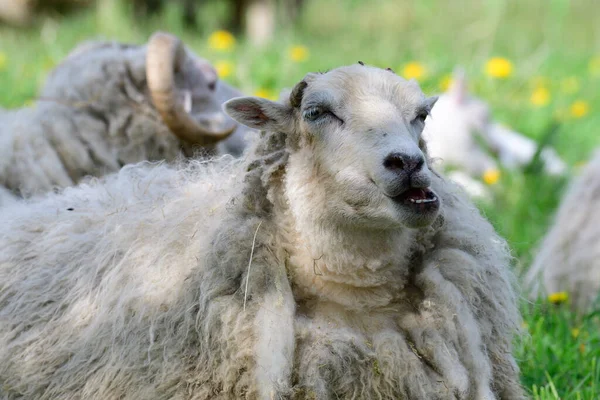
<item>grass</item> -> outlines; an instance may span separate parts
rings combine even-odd
[[[153,30],[162,29],[176,33],[199,54],[220,65],[222,72],[231,72],[224,78],[248,92],[275,96],[281,88],[293,86],[306,72],[328,69],[360,60],[402,73],[407,62],[415,62],[426,71],[420,82],[425,93],[439,92],[441,84],[456,65],[462,65],[470,78],[471,89],[490,103],[499,121],[539,141],[555,119],[561,123],[552,144],[572,167],[574,175],[599,143],[600,105],[600,26],[597,22],[600,4],[594,0],[456,1],[334,0],[308,1],[296,27],[284,27],[278,32],[276,41],[267,47],[255,48],[240,37],[231,51],[218,51],[208,48],[207,37],[223,23],[226,10],[222,2],[211,2],[202,9],[200,32],[185,31],[181,26],[176,1],[159,17],[144,22],[133,18],[129,10],[116,0],[104,0],[97,9],[85,10],[65,18],[52,17],[43,19],[39,28],[23,31],[0,27],[0,106],[19,107],[32,102],[47,73],[80,41],[95,38],[110,38],[142,44]],[[522,382],[535,399],[600,399],[600,310],[579,318],[570,313],[566,304],[554,305],[542,300],[534,304],[523,301],[522,308],[527,334],[517,343],[517,356],[522,372]],[[494,185],[494,203],[480,207],[502,235],[507,238],[514,252],[516,271],[521,274],[532,260],[537,245],[547,229],[568,180],[549,179],[534,172],[518,173],[502,171],[500,181]],[[505,79],[495,79],[485,74],[486,61],[498,55],[512,62],[512,73]],[[541,108],[531,104],[531,94],[540,85],[550,94],[549,103]],[[308,54],[306,60],[299,62],[289,57],[293,46],[304,46]],[[590,112],[580,117],[573,116],[571,107],[578,101],[586,104]]]

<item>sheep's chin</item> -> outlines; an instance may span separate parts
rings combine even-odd
[[[398,196],[390,198],[398,212],[402,225],[408,228],[421,228],[431,225],[437,217],[440,209],[441,203],[439,198],[435,192],[428,188],[421,189],[419,188],[411,188]]]

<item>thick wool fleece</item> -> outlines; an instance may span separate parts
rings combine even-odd
[[[597,211],[600,194],[600,154],[598,150],[590,162],[572,182],[557,212],[552,226],[541,244],[539,251],[525,278],[525,285],[529,287],[531,298],[546,294],[564,291],[568,292],[572,307],[580,312],[588,311],[600,293],[600,215]]]
[[[439,219],[431,227],[380,236],[377,246],[361,246],[358,236],[350,241],[321,226],[309,232],[295,222],[289,200],[303,198],[311,188],[293,186],[305,172],[289,169],[289,160],[303,153],[290,154],[285,136],[265,133],[247,159],[238,162],[229,157],[212,162],[192,161],[178,168],[147,164],[126,166],[117,174],[35,200],[11,205],[0,217],[0,399],[62,399],[462,399],[511,400],[524,398],[510,343],[519,323],[506,244],[454,186],[435,176],[432,187],[444,202]],[[341,282],[329,266],[348,261],[366,266]],[[310,298],[310,288],[318,288],[337,302],[316,302]],[[306,252],[308,241],[321,245],[321,257]]]

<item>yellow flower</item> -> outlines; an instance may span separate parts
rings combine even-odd
[[[578,328],[573,328],[572,330],[571,328],[571,333],[573,338],[577,338],[578,337],[580,333],[580,329]]]
[[[585,345],[584,343],[580,343],[579,350],[581,354],[584,354],[585,352]]]
[[[573,76],[566,78],[561,81],[561,89],[563,93],[568,94],[573,94],[579,91],[580,89],[580,82],[578,78],[574,76]]]
[[[588,68],[589,68],[589,73],[593,76],[600,76],[600,55],[595,57],[590,60]]]
[[[497,169],[489,169],[484,172],[483,176],[483,180],[486,184],[490,185],[494,185],[495,184],[499,181],[501,174],[499,170]]]
[[[7,57],[5,53],[1,52],[0,53],[0,71],[4,70],[6,68],[7,62]]]
[[[275,101],[276,99],[277,101],[278,97],[275,92],[267,89],[262,88],[260,89],[259,89],[254,92],[254,96],[255,96]]]
[[[402,67],[402,76],[406,79],[412,79],[421,80],[426,76],[427,72],[425,66],[420,63],[416,62],[409,62]]]
[[[228,51],[232,49],[235,45],[236,41],[234,36],[230,32],[223,30],[219,30],[214,32],[209,36],[208,40],[209,48],[220,51]]]
[[[445,75],[440,81],[439,85],[440,89],[444,92],[448,90],[453,81],[451,75]]]
[[[568,293],[563,291],[564,292],[556,292],[549,295],[548,298],[549,302],[553,303],[554,304],[558,304],[566,302],[568,299]]]
[[[289,51],[289,56],[292,61],[297,62],[303,62],[309,59],[309,52],[307,47],[301,45],[297,45],[292,47],[291,47]]]
[[[529,324],[527,322],[523,321],[521,325],[522,329],[523,329],[527,330],[529,328]]]
[[[234,65],[231,62],[222,60],[221,61],[217,61],[214,66],[216,70],[218,75],[220,78],[224,78],[229,76],[233,73],[234,69]]]
[[[494,57],[489,60],[486,64],[485,69],[486,74],[491,77],[496,78],[505,78],[509,77],[512,73],[513,67],[512,63],[507,59],[499,57]]]
[[[539,88],[534,89],[531,95],[530,100],[530,101],[533,105],[537,107],[541,107],[546,106],[550,101],[550,97],[551,99],[550,93],[548,89],[544,87],[537,87]]]
[[[586,101],[580,100],[578,100],[573,103],[570,107],[570,115],[575,118],[581,118],[585,116],[589,113],[589,105]]]

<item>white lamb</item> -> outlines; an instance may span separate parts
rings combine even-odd
[[[35,107],[9,111],[0,115],[0,185],[18,195],[29,195],[75,184],[86,176],[99,176],[116,171],[126,164],[149,160],[174,160],[182,156],[189,156],[199,150],[211,153],[240,155],[246,145],[244,139],[249,129],[238,125],[222,112],[222,103],[230,98],[238,97],[242,94],[219,80],[213,67],[206,61],[186,50],[180,40],[169,34],[158,32],[151,37],[147,46],[130,45],[113,42],[93,42],[78,46],[49,76]]]
[[[600,199],[600,151],[597,151],[592,160],[572,182],[557,212],[553,225],[547,234],[532,265],[525,276],[525,284],[530,290],[531,297],[535,298],[541,295],[564,291],[568,293],[573,308],[581,312],[588,311],[600,294],[600,214],[598,210]]]
[[[498,169],[497,157],[503,167],[511,169],[523,168],[531,162],[537,150],[537,142],[492,121],[488,105],[481,100],[469,95],[465,75],[462,70],[457,69],[453,78],[453,82],[446,94],[441,95],[426,123],[424,135],[428,143],[429,154],[434,160],[438,160],[441,168],[454,170],[449,172],[448,176],[462,185],[473,195],[485,198],[486,188],[477,180],[487,171]],[[542,150],[540,156],[546,173],[550,175],[564,175],[567,171],[567,166],[554,149],[547,147]]]
[[[227,112],[238,121],[263,132],[253,148],[241,161],[227,157],[208,162],[191,161],[180,167],[144,164],[125,167],[117,174],[11,207],[0,218],[0,399],[433,399],[524,399],[511,343],[520,323],[506,244],[458,189],[432,171],[421,136],[425,118],[436,98],[425,98],[417,85],[385,70],[356,65],[305,76],[284,104],[257,98],[238,98],[225,103]]]

